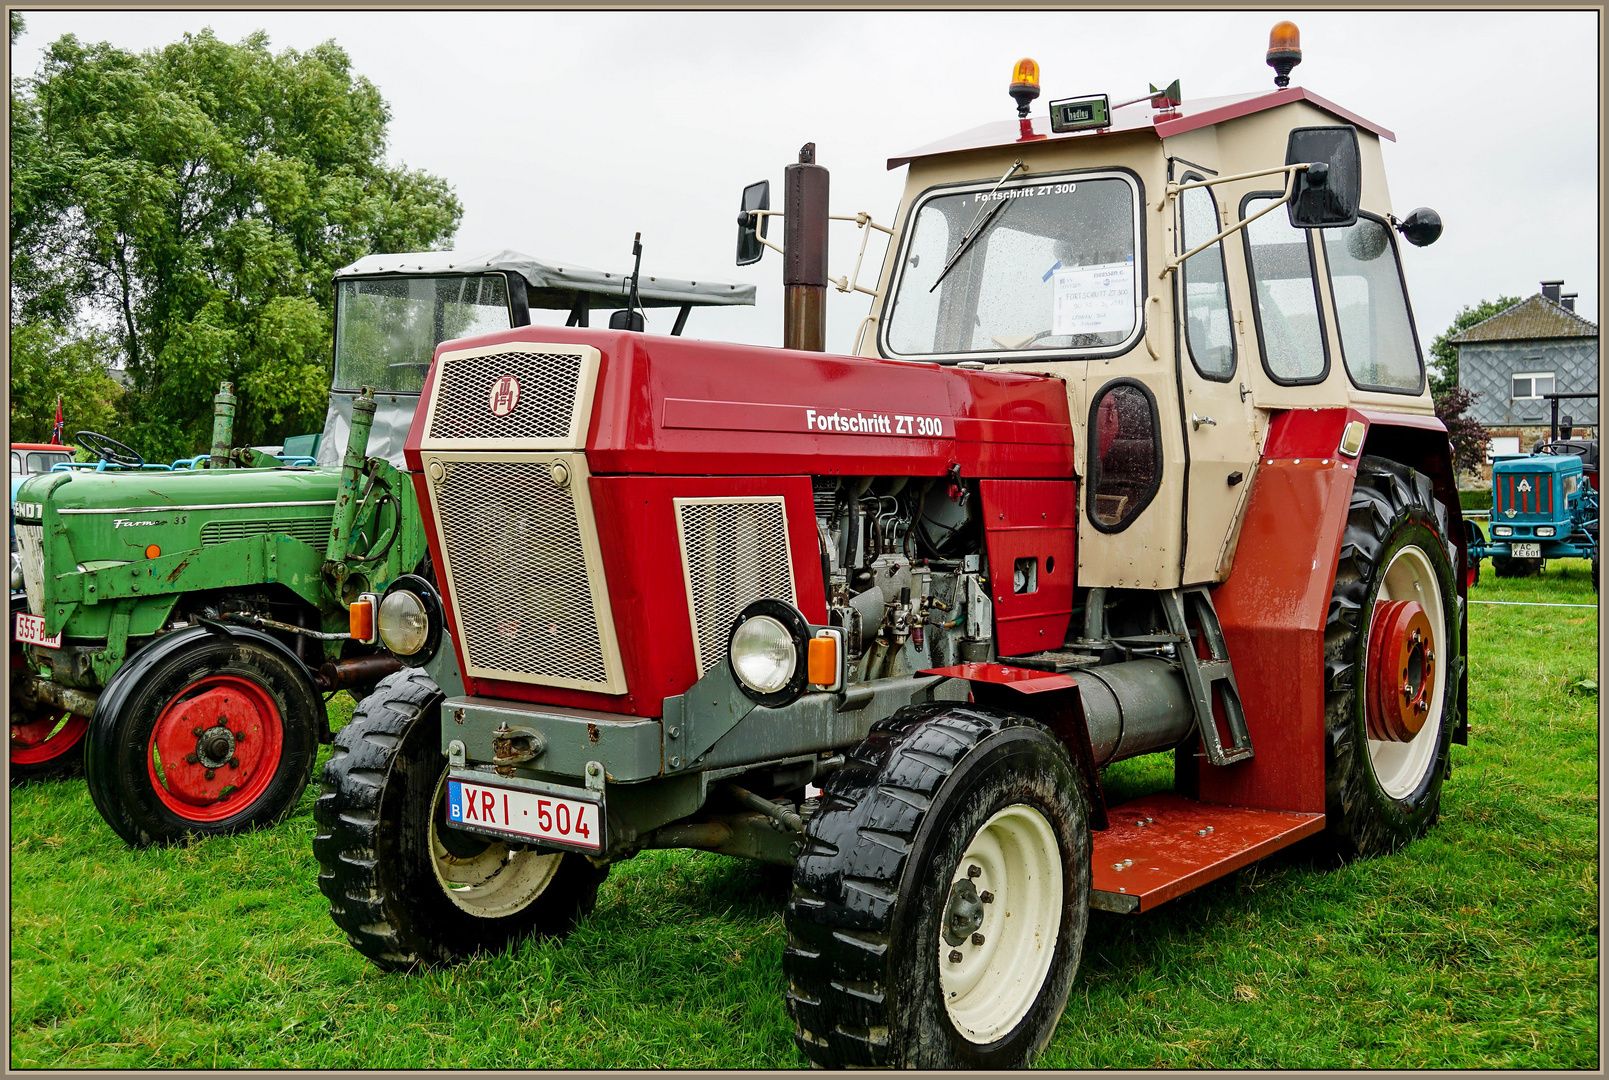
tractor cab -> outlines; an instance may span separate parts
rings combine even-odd
[[[1399,237],[1424,245],[1440,235],[1439,219],[1428,209],[1396,218],[1381,154],[1393,131],[1305,88],[1288,86],[1230,96],[1188,98],[1176,83],[1129,101],[1097,95],[1051,101],[1045,115],[995,121],[888,159],[909,172],[862,348],[863,355],[1054,375],[1066,383],[1084,489],[1079,579],[1093,586],[1167,587],[1225,581],[1234,564],[1240,518],[1277,417],[1315,408],[1434,416],[1421,346],[1409,303]],[[1026,61],[1012,78],[1019,105],[1039,95],[1038,69]]]

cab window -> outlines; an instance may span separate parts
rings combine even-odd
[[[38,452],[27,454],[27,473],[31,475],[47,472],[56,464],[68,460],[68,456],[63,453],[52,453]]]
[[[1396,247],[1386,223],[1378,218],[1362,213],[1351,227],[1322,229],[1343,362],[1353,383],[1360,388],[1417,394],[1423,391],[1423,363],[1408,303]]]
[[[912,359],[956,359],[1024,351],[1080,356],[1112,355],[1138,336],[1143,287],[1137,267],[1139,186],[1129,174],[1057,175],[938,188],[923,195],[912,209],[880,342],[884,355]]]
[[[22,459],[19,453],[12,451],[10,454],[10,468],[13,476],[22,475],[23,471]]]
[[[1112,533],[1126,528],[1150,502],[1159,488],[1162,472],[1161,444],[1156,400],[1147,388],[1135,379],[1119,378],[1107,383],[1097,394],[1091,406],[1088,428],[1090,433],[1087,489],[1089,518],[1098,531]]]
[[[1204,378],[1227,381],[1235,372],[1236,360],[1225,272],[1223,242],[1219,241],[1185,261],[1180,270],[1186,319],[1186,343],[1192,361]],[[1180,193],[1181,227],[1180,251],[1187,251],[1219,232],[1217,206],[1210,188],[1193,188]],[[1199,175],[1185,174],[1184,181],[1204,179]]]
[[[1275,382],[1286,385],[1322,382],[1329,370],[1327,341],[1321,319],[1311,240],[1304,230],[1293,228],[1284,210],[1276,209],[1253,221],[1243,230],[1246,255],[1253,286],[1253,312],[1265,369]],[[1254,192],[1242,200],[1242,220],[1282,197],[1283,192]]]

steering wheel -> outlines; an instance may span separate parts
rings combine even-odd
[[[105,435],[85,430],[75,432],[75,440],[78,444],[95,453],[100,460],[125,467],[140,468],[145,464],[144,458],[131,448]]]

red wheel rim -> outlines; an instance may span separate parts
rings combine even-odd
[[[230,817],[249,807],[270,785],[280,762],[283,745],[283,723],[276,704],[264,688],[246,678],[222,675],[203,678],[176,695],[164,708],[153,727],[146,756],[149,779],[160,802],[179,817],[198,822],[214,822]]]
[[[11,724],[10,759],[12,763],[32,765],[54,760],[80,747],[88,725],[88,719],[70,714],[58,712],[24,724]]]

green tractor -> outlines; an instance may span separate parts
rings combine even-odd
[[[117,441],[94,432],[78,432],[78,444],[99,455],[96,464],[65,465],[25,481],[13,502],[24,590],[13,595],[10,774],[13,783],[85,772],[96,806],[120,837],[139,846],[251,829],[281,820],[293,807],[311,774],[318,744],[331,738],[325,702],[343,688],[359,699],[398,665],[348,613],[354,602],[410,574],[433,578],[417,503],[401,452],[435,348],[443,340],[492,334],[529,323],[532,309],[568,310],[570,325],[587,325],[592,302],[623,307],[632,276],[551,266],[511,251],[477,255],[445,252],[369,256],[337,272],[333,377],[322,435],[292,442],[277,456],[231,445],[235,400],[226,383],[216,399],[212,452],[192,460],[154,466]],[[676,334],[693,306],[753,304],[754,286],[656,279],[637,290],[641,307],[678,307]]]

